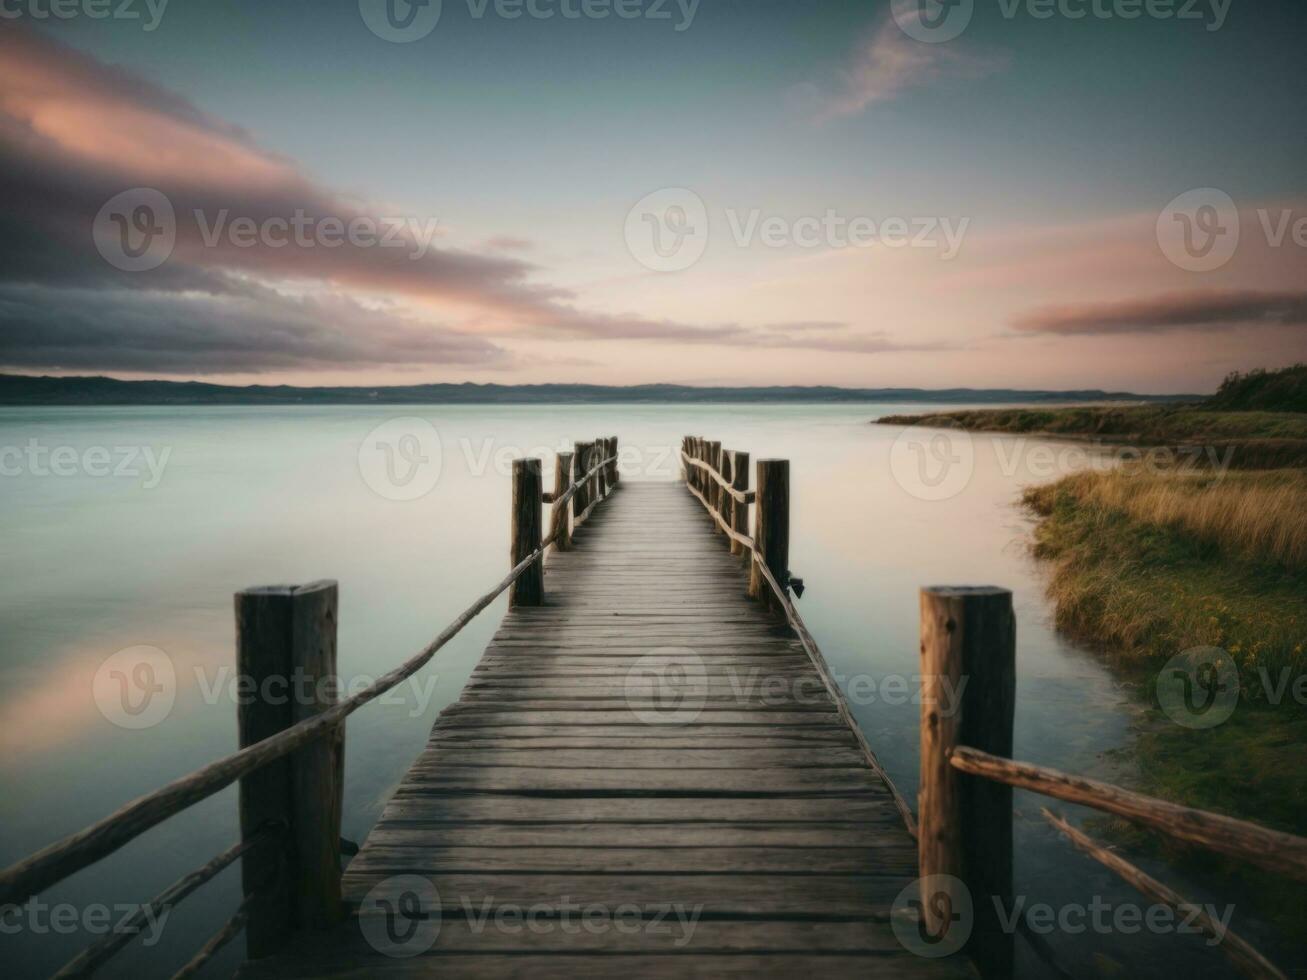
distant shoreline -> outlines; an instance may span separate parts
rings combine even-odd
[[[936,390],[909,388],[846,388],[822,386],[704,387],[665,384],[617,386],[571,384],[505,385],[465,383],[370,387],[229,386],[198,382],[126,381],[104,377],[58,377],[0,374],[0,405],[87,406],[213,405],[522,404],[743,404],[747,403],[832,404],[846,403],[1051,404],[1123,402],[1167,404],[1202,400],[1200,395],[1141,395],[1127,392],[957,388]]]

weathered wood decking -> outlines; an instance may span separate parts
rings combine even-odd
[[[774,977],[970,976],[962,962],[921,958],[903,949],[887,922],[892,900],[916,877],[917,851],[886,788],[868,765],[803,649],[787,626],[745,596],[745,571],[683,485],[627,483],[576,532],[574,551],[551,554],[546,566],[546,604],[510,610],[459,700],[442,713],[425,748],[344,876],[345,897],[371,915],[407,888],[400,876],[420,876],[435,884],[443,913],[440,929],[383,954],[353,916],[337,933],[298,939],[284,954],[245,966],[248,977]]]

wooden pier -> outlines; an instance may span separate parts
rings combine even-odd
[[[575,534],[573,550],[552,554],[545,565],[545,603],[510,610],[459,700],[441,714],[431,738],[344,876],[344,898],[365,915],[381,915],[415,876],[432,881],[443,918],[437,935],[415,935],[402,960],[377,951],[355,919],[330,944],[316,938],[247,969],[246,976],[634,977],[961,976],[962,963],[923,959],[904,949],[888,924],[891,902],[916,878],[916,847],[885,784],[866,759],[820,676],[789,626],[748,598],[746,566],[729,552],[700,505],[678,483],[627,483]],[[517,926],[517,909],[536,914],[535,930]]]
[[[682,444],[683,483],[621,482],[616,438],[594,439],[556,457],[554,490],[544,491],[540,459],[514,463],[509,572],[414,656],[343,700],[336,676],[337,588],[334,582],[250,589],[236,595],[237,668],[250,689],[276,691],[293,677],[304,697],[252,699],[239,706],[240,750],[148,794],[0,872],[0,907],[20,904],[106,857],[188,807],[239,781],[241,840],[146,902],[133,921],[98,938],[67,963],[57,977],[89,977],[132,942],[147,914],[160,915],[239,860],[244,897],[233,915],[173,978],[193,977],[226,944],[245,933],[244,978],[539,978],[1011,977],[1016,933],[1058,973],[1055,951],[1043,937],[1005,925],[997,910],[1012,907],[1012,788],[1095,808],[1192,844],[1307,882],[1307,840],[1010,758],[1015,704],[1015,631],[1011,593],[1001,588],[935,587],[921,589],[921,779],[916,818],[864,738],[792,598],[804,590],[789,568],[789,463],[758,460],[753,490],[749,455],[691,436]],[[473,619],[506,593],[510,609],[457,702],[443,710],[428,741],[357,854],[340,837],[348,716],[420,671]],[[1048,822],[1078,848],[1160,904],[1187,909],[1187,900],[1047,809]],[[1243,939],[1199,918],[1244,975],[1282,980],[1284,975]]]

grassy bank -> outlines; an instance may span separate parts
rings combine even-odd
[[[1250,470],[1307,466],[1307,365],[1299,365],[1279,371],[1229,375],[1214,396],[1201,403],[1178,405],[1137,405],[1071,406],[1060,408],[1004,408],[911,415],[893,415],[877,420],[887,425],[918,425],[983,432],[1072,437],[1151,446],[1203,446],[1211,448],[1218,459],[1228,458],[1235,469]]]
[[[1307,629],[1307,471],[1291,470],[1198,474],[1142,472],[1128,468],[1106,472],[1081,473],[1025,492],[1025,501],[1042,519],[1035,532],[1035,553],[1051,562],[1050,593],[1060,628],[1106,651],[1118,661],[1153,667],[1188,647],[1207,645],[1227,648],[1245,673],[1302,665]]]
[[[1229,458],[1232,468],[1255,469],[1307,466],[1307,414],[1263,411],[1217,411],[1200,405],[1148,406],[1078,406],[1054,408],[1015,408],[888,416],[877,421],[886,424],[914,425],[988,432],[1099,439],[1105,442],[1177,447],[1200,445],[1211,448],[1219,459]]]
[[[1034,550],[1051,564],[1050,591],[1059,628],[1106,653],[1152,702],[1152,684],[1160,666],[1177,653],[1201,645],[1227,649],[1240,669],[1241,701],[1229,720],[1205,731],[1181,727],[1155,712],[1139,726],[1138,738],[1128,753],[1142,790],[1155,796],[1248,819],[1300,835],[1307,835],[1307,768],[1301,763],[1307,735],[1307,708],[1292,700],[1292,680],[1307,671],[1307,470],[1286,470],[1216,474],[1159,473],[1128,469],[1081,474],[1025,491],[1025,502],[1039,517]],[[1245,869],[1235,862],[1185,847],[1121,821],[1108,820],[1103,832],[1134,849],[1156,851],[1194,871],[1210,873],[1214,890],[1238,886],[1244,902],[1298,943],[1307,941],[1307,922],[1297,910],[1307,898],[1307,887]]]

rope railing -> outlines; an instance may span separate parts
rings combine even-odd
[[[717,510],[698,489],[692,486],[687,486],[691,493],[702,503],[721,530],[733,540],[738,542],[752,554],[756,555],[755,541],[751,536],[738,532],[726,522]]]
[[[190,961],[173,975],[172,980],[188,980],[195,975],[223,948],[244,930],[250,919],[251,909],[258,897],[251,893],[243,899],[234,915],[206,942]]]
[[[69,961],[55,976],[56,980],[64,980],[88,976],[134,939],[148,919],[158,919],[160,912],[174,908],[188,896],[253,848],[275,839],[284,832],[285,827],[269,825],[237,843],[204,865],[179,879],[132,915]]]
[[[682,450],[681,455],[682,461],[688,465],[704,471],[730,496],[739,503],[750,504],[756,500],[756,490],[741,491],[734,488],[715,467],[706,462],[695,459]]]
[[[441,649],[540,560],[559,535],[556,528],[538,547],[516,564],[499,583],[479,597],[432,640],[408,660],[357,693],[296,724],[232,753],[125,805],[102,819],[37,851],[0,873],[0,906],[18,904],[113,853],[157,825],[262,768],[336,731],[347,717],[420,671]],[[555,514],[585,486],[618,463],[615,452],[592,466],[571,488],[552,501]],[[247,851],[250,840],[215,859],[225,866]],[[581,517],[587,517],[604,497],[596,497]],[[83,954],[98,956],[98,943]],[[195,888],[208,878],[192,884]]]
[[[555,513],[560,512],[584,486],[584,482],[596,476],[606,468],[617,462],[618,457],[614,455],[600,461],[591,468],[582,478],[582,482],[575,482],[564,492],[556,497],[553,493],[546,492],[541,495],[544,503],[552,504],[551,510]]]

